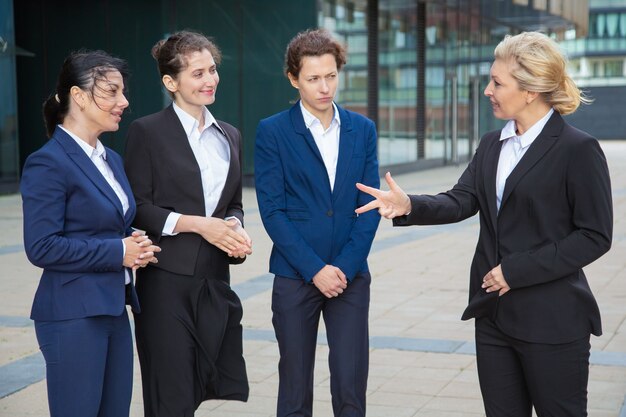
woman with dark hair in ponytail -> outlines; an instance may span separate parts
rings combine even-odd
[[[44,102],[44,117],[49,141],[40,149],[29,156],[24,167],[21,184],[24,218],[24,243],[28,259],[43,270],[32,308],[31,317],[35,322],[36,335],[46,363],[49,406],[51,417],[121,417],[129,415],[133,369],[132,339],[125,304],[130,304],[134,311],[140,310],[132,279],[132,271],[156,260],[154,253],[160,251],[149,239],[130,229],[135,213],[135,204],[120,156],[100,143],[99,136],[105,132],[118,130],[121,117],[128,104],[124,94],[127,71],[125,62],[102,51],[81,51],[71,54],[63,63],[55,92]]]

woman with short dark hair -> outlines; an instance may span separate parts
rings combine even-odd
[[[339,83],[339,73],[346,61],[344,47],[323,28],[298,33],[288,44],[285,55],[285,74],[300,96],[298,102],[290,108],[261,121],[257,129],[255,148],[255,172],[257,199],[264,226],[273,243],[269,271],[275,275],[272,296],[272,320],[280,351],[277,417],[311,416],[313,403],[313,375],[318,327],[321,315],[325,324],[329,350],[330,388],[335,417],[366,416],[366,392],[369,364],[368,318],[371,280],[367,259],[379,221],[377,212],[356,217],[354,210],[372,199],[354,188],[355,181],[377,187],[379,183],[375,124],[366,117],[338,106],[334,101]]]

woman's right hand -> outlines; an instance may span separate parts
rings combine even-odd
[[[410,213],[411,209],[411,202],[408,196],[395,182],[388,171],[384,177],[389,187],[389,191],[383,191],[357,182],[356,186],[359,190],[370,195],[376,199],[354,210],[358,215],[374,209],[378,209],[380,215],[385,218],[390,219]]]

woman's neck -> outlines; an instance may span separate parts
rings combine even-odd
[[[70,114],[66,116],[61,125],[65,129],[69,131],[85,142],[92,147],[96,148],[98,137],[101,132],[97,131],[94,131],[87,126],[86,127],[86,122],[78,120],[77,118]]]

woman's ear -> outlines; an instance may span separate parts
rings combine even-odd
[[[80,109],[82,111],[84,110],[87,104],[85,100],[86,100],[85,93],[82,89],[77,86],[72,86],[70,90],[70,96],[75,103]]]
[[[527,94],[526,99],[527,104],[531,104],[539,95],[539,93],[538,92],[526,91]]]
[[[297,77],[293,76],[291,73],[287,73],[287,75],[291,84],[294,88],[299,89],[299,85]]]
[[[176,93],[178,90],[178,88],[176,80],[174,79],[169,75],[164,75],[162,78],[162,82],[166,89],[171,93]]]

